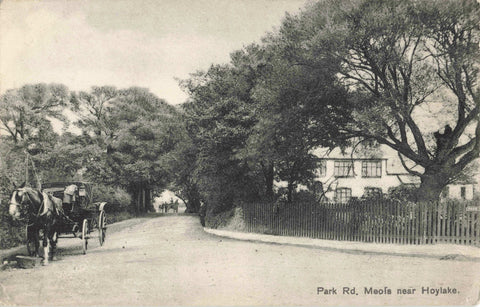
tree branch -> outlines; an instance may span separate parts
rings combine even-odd
[[[422,175],[422,174],[416,171],[415,171],[407,166],[401,153],[399,152],[397,152],[398,156],[400,159],[402,165],[408,173],[412,174],[413,175],[421,177]]]

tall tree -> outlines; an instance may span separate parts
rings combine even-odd
[[[184,201],[187,213],[198,213],[201,206],[201,198],[196,171],[198,152],[197,148],[188,134],[185,125],[185,119],[182,113],[178,118],[176,127],[177,129],[175,134],[176,138],[176,142],[174,150],[170,153],[168,158],[169,172],[171,180],[168,188],[173,191],[178,197]]]
[[[174,116],[176,112],[174,108],[145,89],[139,88],[131,88],[121,91],[118,98],[110,109],[107,118],[114,132],[111,148],[106,154],[106,162],[101,174],[105,183],[118,184],[126,189],[132,197],[137,211],[153,210],[152,199],[152,190],[165,188],[169,179],[167,160],[167,154],[175,148],[175,127]]]
[[[37,184],[44,180],[48,180],[48,175],[43,166],[50,159],[51,153],[57,141],[58,136],[53,129],[52,120],[55,119],[67,126],[68,121],[64,114],[65,109],[70,106],[70,93],[64,85],[54,84],[35,84],[22,86],[21,88],[8,90],[0,97],[0,142],[2,146],[2,158],[5,175],[9,181],[18,183],[25,180]]]
[[[480,105],[478,83],[480,28],[480,15],[479,2],[472,0],[453,1],[373,0],[351,1],[339,3],[328,0],[314,3],[300,15],[288,21],[288,31],[284,38],[288,42],[299,41],[287,33],[304,32],[301,43],[295,45],[297,64],[309,67],[319,67],[325,58],[342,64],[336,75],[350,93],[349,104],[344,110],[352,113],[352,121],[338,129],[344,138],[355,137],[373,140],[389,146],[397,151],[407,170],[421,178],[421,199],[436,199],[444,186],[480,154],[480,128],[479,119]],[[430,106],[445,108],[444,129],[430,132],[425,121],[432,117],[428,112]],[[412,169],[407,162],[413,162],[417,167]]]
[[[72,93],[72,101],[75,106],[75,110],[79,115],[79,119],[75,124],[84,131],[88,133],[91,133],[100,140],[107,143],[114,136],[113,123],[109,122],[108,112],[114,104],[120,93],[115,87],[109,86],[101,86],[103,87],[93,86],[89,92],[82,91],[77,93]]]
[[[252,72],[241,69],[233,65],[215,65],[205,72],[198,72],[189,79],[181,83],[190,95],[190,99],[184,106],[187,132],[198,152],[196,164],[196,176],[202,195],[213,214],[229,209],[238,201],[258,196],[258,186],[255,182],[257,178],[251,176],[249,166],[235,155],[243,147],[255,121],[251,106],[253,102],[250,96],[250,92],[254,84],[252,80]]]
[[[312,149],[319,146],[331,147],[345,143],[334,137],[339,126],[350,118],[347,112],[337,112],[345,103],[346,92],[340,87],[332,72],[338,67],[331,60],[320,65],[315,68],[297,64],[292,56],[292,45],[291,41],[287,43],[282,34],[288,27],[288,16],[284,28],[277,34],[271,34],[265,38],[261,51],[249,52],[249,56],[256,59],[262,65],[257,67],[258,75],[252,95],[256,103],[255,113],[258,120],[253,132],[250,136],[246,152],[262,164],[262,168],[267,164],[271,170],[264,173],[283,181],[287,181],[288,191],[287,199],[292,200],[292,194],[298,183],[305,184],[312,179],[315,166],[315,158],[311,153]],[[293,38],[298,40],[301,34],[297,32]],[[273,182],[266,186],[271,187]]]
[[[51,124],[50,119],[54,118],[66,122],[67,120],[63,113],[65,109],[70,103],[70,97],[68,89],[64,85],[54,84],[45,84],[26,85],[18,89],[7,90],[0,98],[0,117],[1,129],[6,132],[9,138],[16,144],[23,142],[27,142],[34,137],[41,137],[42,131],[49,128]]]

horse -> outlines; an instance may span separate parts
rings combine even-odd
[[[178,213],[178,202],[173,203],[173,202],[171,203],[167,203],[163,204],[163,207],[165,211],[165,213],[168,213],[169,209],[171,209],[175,212]]]
[[[56,245],[57,233],[56,228],[63,215],[62,200],[46,193],[30,187],[26,187],[22,186],[15,189],[12,193],[9,204],[9,213],[14,220],[22,221],[27,223],[27,244],[33,241],[36,250],[30,252],[30,256],[35,256],[42,257],[39,253],[39,244],[40,236],[39,231],[43,229],[44,265],[48,264],[48,261],[53,259],[54,252]]]

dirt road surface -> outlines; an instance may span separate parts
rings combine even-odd
[[[319,249],[238,241],[217,237],[203,232],[197,217],[189,216],[165,216],[157,218],[129,222],[125,228],[109,235],[103,248],[93,241],[87,255],[81,255],[78,242],[67,243],[67,239],[60,239],[59,259],[47,266],[30,269],[10,269],[0,273],[0,303],[4,305],[113,305],[117,306],[146,305],[382,305],[420,305],[474,305],[479,301],[480,279],[480,266],[478,262],[370,255],[363,255],[324,251]],[[456,294],[422,293],[422,287],[432,289],[456,289]],[[416,289],[414,294],[398,294],[396,289]],[[343,294],[343,287],[355,288],[355,294]],[[319,288],[336,290],[327,295],[325,290],[318,292]]]

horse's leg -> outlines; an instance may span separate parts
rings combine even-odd
[[[28,256],[36,256],[37,252],[37,250],[35,244],[35,240],[36,238],[35,233],[35,229],[33,225],[27,225],[26,228],[27,246]]]
[[[58,230],[58,225],[56,222],[54,226],[52,226],[51,244],[52,248],[52,260],[56,260],[56,255],[55,257],[56,252],[56,248],[58,241],[58,234],[59,234]]]
[[[56,245],[57,243],[56,238],[57,234],[56,229],[52,227],[51,231],[48,238],[50,246],[50,252],[49,256],[50,260],[56,260],[55,257]]]
[[[44,236],[43,240],[44,256],[43,263],[44,265],[48,265],[49,263],[49,254],[50,246],[48,236],[48,232],[47,228],[45,229],[44,230]]]
[[[48,260],[53,260],[54,256],[55,248],[56,245],[54,237],[55,237],[56,233],[56,225],[55,220],[54,222],[46,227],[47,246],[48,256]]]
[[[51,247],[51,260],[56,260],[55,254],[56,252],[56,242],[55,240],[56,232],[54,231],[50,239],[49,240]]]
[[[53,238],[54,234],[54,227],[53,223],[49,225],[45,225],[43,242],[44,252],[44,265],[48,265],[50,259],[51,261],[52,259],[54,244]]]
[[[39,228],[35,226],[33,237],[34,238],[35,256],[36,257],[41,257],[39,250],[40,246],[40,239]]]

